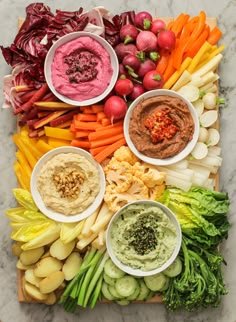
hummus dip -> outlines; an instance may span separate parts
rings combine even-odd
[[[164,211],[157,206],[149,205],[134,204],[125,208],[114,222],[111,229],[110,236],[112,250],[119,261],[128,266],[134,269],[140,269],[144,271],[149,271],[161,267],[171,256],[176,246],[177,238],[176,228]]]
[[[149,157],[154,158],[163,159],[175,156],[182,151],[193,137],[194,129],[194,122],[187,104],[179,98],[175,97],[161,95],[159,96],[153,97],[140,101],[134,108],[130,119],[129,128],[129,132],[130,138],[137,150],[141,153]]]
[[[37,179],[37,187],[42,199],[46,206],[54,211],[67,215],[73,215],[81,213],[92,204],[98,193],[100,188],[100,181],[98,169],[86,158],[75,153],[62,153],[54,156],[43,165],[39,172]]]
[[[90,99],[100,95],[105,91],[110,83],[113,73],[109,54],[100,43],[91,37],[87,36],[81,36],[64,44],[56,49],[51,68],[52,83],[56,90],[61,94],[73,100],[82,101]]]

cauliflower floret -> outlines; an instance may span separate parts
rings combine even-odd
[[[108,185],[106,188],[104,199],[109,209],[110,210],[114,212],[118,211],[120,208],[126,204],[131,201],[146,199],[148,198],[148,189],[140,179],[133,176],[133,179],[131,184],[128,190],[127,191],[122,193],[117,191],[117,186],[114,184]]]
[[[132,165],[133,165],[139,160],[132,152],[129,148],[130,147],[125,146],[121,146],[119,149],[114,152],[114,158],[115,158],[119,161],[125,161]]]
[[[156,167],[149,165],[151,164],[137,162],[133,167],[133,174],[141,179],[148,188],[152,188],[159,185],[163,184],[164,181],[166,176],[165,173],[161,172],[155,168]]]
[[[117,186],[117,191],[120,192],[125,192],[130,187],[132,180],[131,165],[127,162],[124,161],[120,162],[118,161],[114,158],[112,158],[108,165],[104,168],[105,176],[106,176],[106,180],[109,185],[114,184]]]
[[[155,187],[149,188],[149,199],[154,200],[160,199],[159,198],[165,190],[165,184],[163,183],[164,184],[153,186]]]

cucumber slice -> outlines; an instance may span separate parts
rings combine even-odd
[[[170,278],[166,276],[166,281],[164,285],[159,291],[162,292],[166,291],[168,289],[170,282]]]
[[[111,295],[116,299],[121,299],[124,297],[120,295],[117,291],[115,287],[116,286],[108,285],[108,289]]]
[[[134,293],[137,287],[138,287],[138,283],[136,279],[134,277],[130,276],[124,276],[120,278],[116,281],[115,287],[118,293],[123,297],[127,297]]]
[[[105,273],[104,273],[103,277],[105,282],[109,285],[110,285],[114,286],[116,281],[116,279],[114,279],[109,276]]]
[[[108,300],[115,300],[115,297],[111,295],[110,291],[109,293],[108,284],[105,282],[103,282],[101,291],[102,291],[103,296]]]
[[[123,277],[125,274],[125,272],[124,272],[117,267],[112,261],[110,258],[106,261],[106,262],[104,266],[104,270],[105,274],[106,274],[111,278],[117,279]]]
[[[140,291],[140,287],[138,282],[137,287],[133,293],[129,296],[128,295],[127,300],[131,301],[136,300],[139,295]]]
[[[130,302],[130,301],[126,299],[121,299],[123,300],[119,300],[115,301],[116,303],[122,306],[125,306],[129,304]]]
[[[176,257],[175,261],[166,269],[162,272],[167,276],[170,277],[174,277],[180,274],[182,270],[182,262],[180,258],[178,257]]]
[[[139,279],[140,291],[140,292],[137,298],[137,300],[138,300],[142,301],[147,299],[148,296],[150,291],[149,288],[148,288],[142,278],[140,281]]]
[[[163,287],[164,287],[166,281],[166,277],[163,273],[159,273],[151,276],[146,276],[145,275],[144,280],[148,288],[152,291],[158,291]]]

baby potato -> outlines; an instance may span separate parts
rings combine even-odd
[[[13,255],[17,256],[18,257],[19,257],[23,250],[21,248],[22,243],[20,242],[14,242],[12,245],[12,251]]]
[[[43,294],[37,287],[33,285],[28,282],[26,282],[24,286],[24,287],[26,294],[27,294],[33,299],[37,301],[45,301],[47,298],[48,297],[47,294]]]
[[[34,273],[34,269],[27,269],[25,272],[25,280],[33,285],[37,287],[39,287],[39,283],[42,279],[43,278],[37,277]]]
[[[63,265],[63,263],[59,260],[55,258],[50,256],[51,257],[46,257],[42,259],[38,262],[36,263],[34,271],[35,276],[40,277],[46,277],[53,273],[53,272],[60,271]]]
[[[32,300],[32,298],[26,293],[25,288],[25,282],[26,284],[25,276],[23,276],[22,279],[22,292],[24,297],[27,302],[31,302]]]
[[[50,247],[50,252],[51,256],[56,258],[60,260],[63,260],[69,256],[73,250],[75,246],[75,242],[74,240],[66,244],[61,241],[61,239],[57,239]]]
[[[24,271],[28,269],[30,269],[34,267],[34,265],[24,265],[20,259],[19,258],[16,264],[17,269],[21,270],[25,270]]]
[[[68,280],[72,280],[79,270],[82,262],[82,258],[80,254],[77,252],[72,252],[66,260],[63,266],[62,271],[64,272],[65,276],[65,280],[70,281]]]
[[[40,258],[43,255],[44,251],[44,247],[40,247],[35,249],[24,251],[20,254],[20,258],[21,262],[25,265],[30,265],[36,263]]]
[[[49,293],[47,299],[43,302],[48,305],[52,305],[56,303],[57,299],[57,298],[54,292],[50,292],[52,293]]]
[[[39,284],[39,288],[41,293],[46,294],[53,292],[55,290],[63,283],[65,275],[64,274],[62,271],[58,271],[52,273],[48,276],[43,279]]]

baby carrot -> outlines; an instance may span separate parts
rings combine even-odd
[[[110,137],[103,139],[95,140],[90,142],[90,146],[91,148],[95,148],[97,147],[106,145],[111,144],[115,142],[124,138],[124,134],[123,133],[119,133],[121,134],[118,134],[112,137]]]
[[[117,126],[117,127],[109,129],[101,130],[102,131],[97,131],[93,132],[88,135],[89,141],[97,140],[99,139],[108,138],[118,134],[123,133],[123,126]]]
[[[96,155],[95,155],[94,159],[98,162],[101,163],[103,161],[115,151],[120,147],[126,144],[126,142],[124,138],[123,138],[110,145],[106,148]]]
[[[81,140],[75,139],[71,141],[71,146],[73,146],[81,148],[86,148],[84,149],[90,148],[90,144],[88,140]]]
[[[97,155],[99,153],[104,150],[104,149],[108,147],[108,145],[104,145],[106,146],[102,146],[95,148],[93,148],[89,149],[90,154],[93,156]]]
[[[217,43],[222,36],[222,32],[216,25],[210,32],[209,37],[208,35],[207,41],[212,45],[218,44]]]

